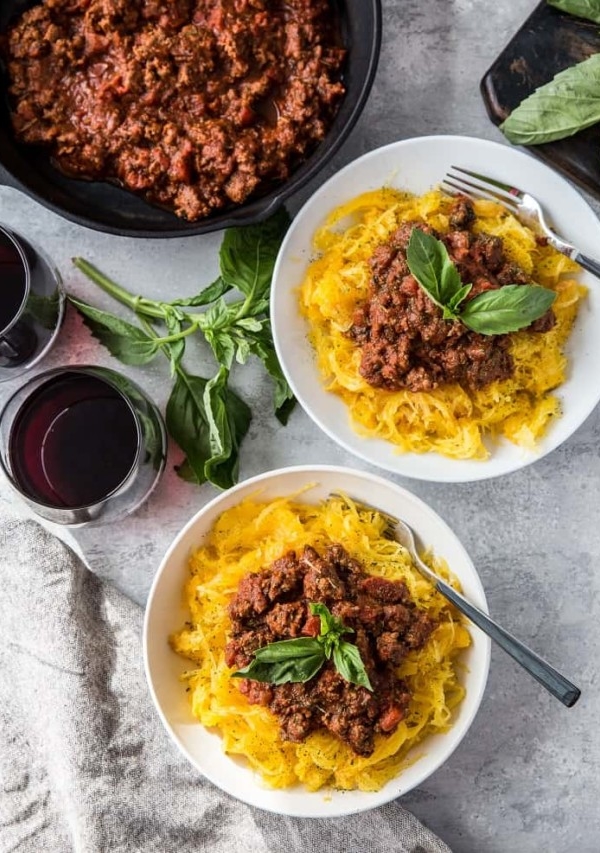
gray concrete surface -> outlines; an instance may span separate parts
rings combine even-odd
[[[494,650],[488,690],[474,726],[450,761],[420,788],[402,800],[458,853],[596,853],[600,848],[598,760],[600,756],[598,653],[600,646],[600,528],[598,510],[600,474],[600,415],[597,410],[562,448],[520,473],[472,485],[440,485],[397,479],[432,505],[460,536],[481,574],[491,609],[496,617],[580,683],[584,696],[573,710],[562,708],[499,651]],[[323,175],[313,181],[313,190],[328,175],[364,151],[397,139],[431,133],[467,134],[497,140],[503,138],[488,120],[477,88],[482,74],[534,6],[531,0],[383,0],[385,31],[381,61],[372,96],[352,136]],[[0,188],[0,218],[42,245],[55,259],[71,292],[110,308],[110,300],[97,292],[70,266],[71,255],[83,255],[135,291],[150,295],[193,293],[215,273],[219,235],[163,242],[125,239],[99,234],[68,223],[14,191]],[[135,516],[111,527],[78,531],[76,537],[93,569],[143,603],[161,555],[184,522],[216,492],[210,486],[195,488],[182,483],[171,470],[180,457],[172,447],[167,474],[148,504]],[[236,378],[256,414],[242,452],[241,477],[288,464],[329,462],[367,468],[328,440],[299,409],[285,430],[270,415],[270,385],[258,369]],[[45,365],[90,362],[116,366],[70,312],[62,337]],[[128,370],[163,406],[169,388],[168,365],[158,362],[146,368]],[[198,346],[189,363],[200,374],[208,355]],[[13,501],[3,482],[0,500]],[[295,209],[308,194],[307,190],[292,201]],[[11,390],[8,383],[0,389],[2,398]]]

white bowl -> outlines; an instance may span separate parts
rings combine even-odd
[[[490,639],[474,626],[469,626],[473,644],[464,653],[466,696],[458,708],[452,727],[446,734],[429,737],[416,748],[420,758],[376,793],[327,790],[309,792],[299,786],[290,789],[274,790],[266,787],[250,767],[223,752],[220,735],[203,727],[192,715],[188,697],[178,677],[190,664],[170,650],[167,638],[190,617],[183,603],[182,590],[187,577],[189,554],[198,547],[219,515],[224,511],[257,492],[267,498],[291,494],[309,485],[315,485],[301,496],[303,500],[317,502],[336,490],[402,518],[411,525],[423,543],[445,558],[461,582],[466,596],[483,610],[487,609],[483,587],[470,559],[454,533],[426,504],[406,490],[377,476],[340,467],[312,466],[287,468],[263,474],[248,480],[220,495],[198,512],[177,536],[161,562],[149,594],[144,625],[144,656],[146,673],[152,697],[166,730],[188,760],[215,785],[248,804],[281,814],[305,817],[333,817],[370,809],[398,797],[419,785],[446,761],[465,735],[475,716],[483,694],[489,669]]]
[[[600,382],[594,380],[600,360],[600,312],[596,309],[599,281],[589,273],[582,273],[578,280],[590,286],[589,296],[583,303],[567,347],[570,367],[567,379],[557,392],[562,402],[563,414],[552,424],[535,452],[520,448],[504,439],[493,446],[491,456],[486,461],[449,459],[436,453],[418,454],[398,453],[392,444],[381,439],[361,437],[352,429],[346,404],[334,394],[325,390],[308,337],[308,325],[299,312],[297,290],[314,255],[312,244],[314,233],[333,209],[364,192],[388,186],[421,194],[438,185],[451,165],[460,165],[527,190],[539,199],[558,233],[574,242],[586,254],[600,259],[600,224],[594,212],[569,183],[538,160],[509,146],[474,138],[455,136],[431,136],[400,141],[367,153],[338,172],[311,197],[293,221],[280,250],[274,272],[271,301],[271,316],[276,350],[285,375],[302,407],[327,435],[351,453],[386,470],[418,479],[440,482],[462,482],[480,480],[512,472],[534,462],[560,445],[582,424],[600,400]]]

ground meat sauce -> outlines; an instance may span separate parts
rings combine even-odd
[[[301,743],[314,729],[325,728],[347,743],[357,754],[368,756],[374,751],[374,734],[391,734],[405,715],[411,697],[407,685],[395,673],[407,651],[421,648],[434,627],[434,622],[414,605],[404,583],[368,575],[357,560],[351,559],[343,547],[337,544],[330,546],[322,557],[312,547],[306,547],[300,557],[291,551],[265,571],[244,576],[229,606],[232,629],[226,652],[227,665],[238,669],[250,664],[255,650],[274,641],[320,634],[320,618],[310,614],[309,602],[322,603],[356,633],[345,635],[348,641],[356,643],[374,691],[349,683],[339,674],[329,660],[309,682],[274,685],[246,679],[240,680],[238,686],[251,703],[268,706],[279,719],[283,739]]]
[[[56,165],[73,177],[113,181],[192,221],[232,204],[238,205],[284,180],[326,134],[345,90],[340,78],[344,55],[330,0],[54,0],[46,0],[25,13],[10,31],[3,47],[9,75],[13,126],[19,141],[50,146]]]
[[[349,334],[362,348],[360,373],[370,385],[389,390],[429,391],[444,383],[457,383],[473,389],[481,388],[494,381],[511,377],[514,367],[509,350],[510,335],[484,335],[473,332],[460,322],[443,320],[441,309],[433,303],[410,273],[406,260],[406,251],[412,230],[416,227],[443,240],[463,282],[473,284],[468,300],[487,290],[496,289],[507,284],[532,284],[524,271],[506,260],[501,239],[484,233],[474,234],[471,229],[475,216],[471,202],[462,196],[453,203],[450,219],[451,231],[441,236],[422,222],[408,222],[400,226],[387,243],[378,247],[370,259],[371,276],[369,301],[356,311]],[[550,310],[528,328],[533,331],[546,332],[555,325],[555,315]]]

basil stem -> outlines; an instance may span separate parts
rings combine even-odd
[[[262,224],[226,230],[220,252],[220,277],[194,296],[165,302],[134,295],[82,258],[73,258],[74,265],[105,292],[135,313],[142,328],[72,297],[68,297],[95,338],[125,365],[145,365],[160,351],[169,359],[174,383],[166,409],[167,430],[187,456],[177,470],[182,478],[199,484],[208,481],[223,489],[235,484],[238,474],[240,445],[249,428],[251,413],[249,407],[228,385],[233,362],[243,365],[251,354],[260,359],[273,383],[275,415],[284,424],[295,402],[276,358],[268,316],[270,283],[277,253],[290,221],[287,213],[282,209]],[[187,339],[199,331],[211,347],[218,369],[212,380],[194,376],[182,364]],[[243,298],[226,303],[223,296],[236,288]],[[183,309],[205,307],[202,313]]]

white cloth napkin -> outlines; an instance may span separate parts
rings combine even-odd
[[[138,606],[90,572],[67,546],[33,521],[0,519],[0,853],[195,853],[280,853],[449,853],[449,848],[396,802],[368,813],[338,819],[314,820],[279,817],[245,805],[220,792],[190,767],[169,741],[152,706],[144,678],[141,649],[142,611]]]

